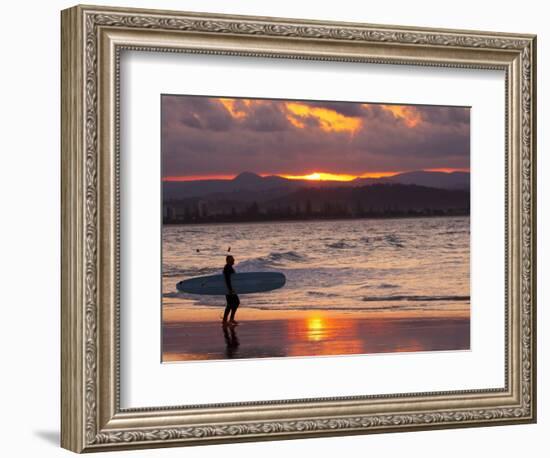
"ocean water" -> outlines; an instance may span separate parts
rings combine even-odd
[[[418,314],[427,317],[447,312],[467,316],[470,308],[470,217],[439,217],[433,218],[371,219],[254,223],[193,225],[167,225],[163,227],[163,306],[198,310],[202,307],[219,307],[224,305],[224,296],[199,296],[176,292],[177,281],[197,276],[221,273],[229,246],[236,262],[234,267],[237,272],[264,271],[280,271],[288,278],[285,287],[275,291],[241,297],[241,306],[265,310],[334,310],[342,312],[381,312],[397,315],[401,312]]]

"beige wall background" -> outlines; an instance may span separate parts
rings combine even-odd
[[[59,168],[59,91],[60,10],[75,4],[65,1],[4,2],[0,27],[1,40],[0,101],[0,222],[0,421],[2,433],[2,456],[66,457],[71,453],[59,448],[59,258]],[[173,449],[119,452],[115,455],[170,457],[214,457],[230,454],[246,458],[260,455],[266,458],[283,456],[348,457],[365,456],[406,457],[475,457],[484,454],[500,457],[545,456],[550,431],[548,387],[548,339],[544,334],[550,331],[549,315],[545,308],[548,297],[548,239],[548,187],[542,177],[550,172],[545,131],[550,111],[550,97],[545,83],[550,77],[546,45],[550,40],[546,3],[533,0],[511,1],[504,0],[447,2],[420,0],[416,1],[396,0],[385,2],[280,0],[265,2],[249,0],[111,1],[94,0],[96,4],[343,21],[533,33],[538,34],[538,58],[539,198],[538,202],[539,248],[539,424],[530,425],[287,441]]]

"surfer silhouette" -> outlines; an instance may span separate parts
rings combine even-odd
[[[226,265],[224,266],[223,273],[224,278],[227,289],[226,300],[226,306],[223,317],[223,324],[236,325],[239,323],[235,320],[235,314],[240,303],[240,300],[238,296],[235,292],[232,285],[231,279],[231,275],[235,273],[233,266],[235,261],[233,255],[226,255]]]

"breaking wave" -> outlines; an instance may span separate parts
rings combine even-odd
[[[223,266],[219,267],[215,267],[199,268],[198,267],[192,268],[180,268],[170,265],[164,265],[162,273],[164,277],[182,277],[197,276],[208,275],[217,273],[221,273]]]
[[[375,296],[363,297],[362,301],[367,302],[374,302],[397,301],[421,301],[425,302],[434,301],[470,301],[470,296],[414,296],[394,295],[396,296]]]
[[[287,251],[285,252],[272,252],[265,256],[260,257],[247,260],[241,262],[236,265],[236,270],[245,272],[249,271],[281,267],[289,264],[303,262],[308,258],[294,251]]]

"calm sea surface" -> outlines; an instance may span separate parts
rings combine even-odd
[[[373,219],[198,225],[168,225],[163,227],[163,306],[191,309],[223,305],[225,299],[220,296],[198,296],[176,292],[176,283],[180,280],[198,276],[221,273],[229,246],[236,261],[235,268],[236,272],[265,271],[282,271],[288,280],[284,288],[268,293],[247,295],[241,298],[242,306],[271,310],[279,309],[395,312],[419,313],[425,317],[442,312],[456,312],[467,315],[470,307],[469,270],[470,256],[470,217],[437,218]]]

